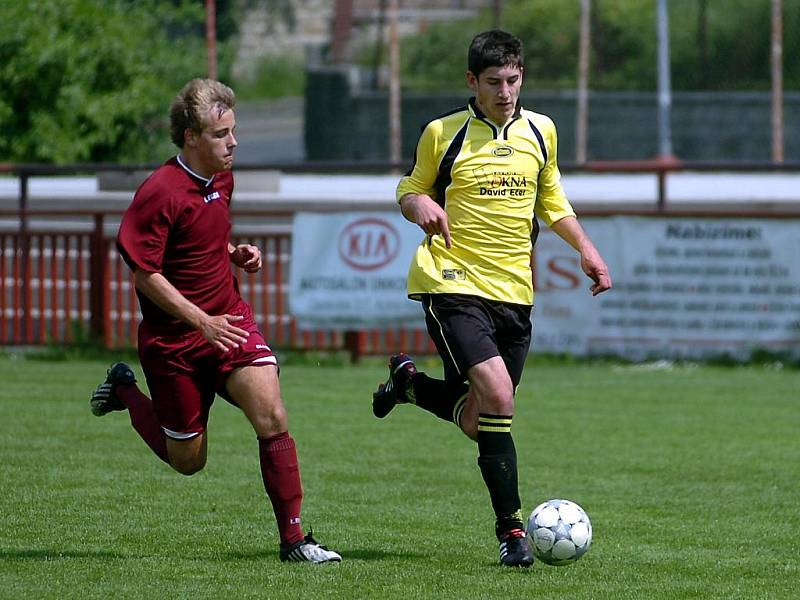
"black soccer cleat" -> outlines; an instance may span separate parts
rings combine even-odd
[[[374,415],[378,418],[385,418],[397,404],[411,403],[415,401],[412,383],[412,377],[418,372],[412,358],[403,353],[391,356],[389,362],[389,377],[385,383],[379,384],[377,391],[373,393],[373,399],[372,406]]]
[[[91,412],[96,416],[102,416],[113,411],[121,411],[126,409],[125,405],[118,399],[115,393],[116,386],[135,383],[136,379],[133,371],[127,363],[119,362],[114,364],[109,368],[104,382],[100,384],[92,394],[90,398],[90,404]]]
[[[529,567],[533,564],[534,560],[533,556],[529,548],[528,541],[524,530],[520,529],[512,529],[502,535],[499,548],[501,565],[512,567]]]
[[[280,550],[280,560],[283,562],[308,562],[316,564],[320,564],[330,562],[339,562],[343,559],[339,554],[318,543],[312,536],[312,532],[309,531],[305,538],[289,546],[282,546]]]

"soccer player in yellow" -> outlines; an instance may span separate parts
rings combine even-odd
[[[398,183],[397,196],[403,215],[425,232],[408,273],[408,297],[422,302],[428,330],[444,363],[444,382],[417,371],[413,359],[402,353],[389,358],[389,379],[373,394],[373,413],[383,419],[397,404],[412,403],[455,425],[478,444],[478,462],[496,517],[495,530],[500,546],[500,563],[509,566],[530,566],[534,560],[525,537],[525,526],[518,489],[516,452],[511,433],[515,390],[520,380],[531,339],[530,315],[533,303],[532,252],[540,219],[579,253],[582,269],[592,281],[591,292],[594,296],[612,287],[607,266],[579,223],[562,189],[556,156],[557,140],[555,125],[547,116],[523,109],[518,101],[523,78],[523,51],[519,38],[497,29],[476,35],[469,48],[466,80],[474,95],[468,104],[430,121],[423,130],[416,149],[413,169]]]

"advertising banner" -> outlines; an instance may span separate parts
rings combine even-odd
[[[613,289],[594,298],[588,291],[590,280],[581,272],[578,255],[550,230],[543,230],[536,247],[534,330],[534,351],[585,354],[617,354],[637,360],[658,357],[707,357],[725,354],[744,359],[755,349],[800,354],[800,220],[717,218],[710,219],[635,217],[581,218],[583,225],[606,260],[613,279]]]
[[[614,284],[612,290],[593,298],[588,290],[591,281],[581,271],[578,254],[552,231],[543,229],[536,245],[534,279],[536,292],[533,316],[533,351],[591,355],[612,354],[638,360],[653,358],[699,358],[726,355],[744,359],[755,349],[800,355],[800,220],[790,219],[618,217],[581,218],[581,222],[608,263]],[[290,308],[300,326],[338,329],[425,328],[420,304],[406,298],[407,267],[423,235],[418,228],[395,212],[360,212],[356,213],[298,213],[295,218],[290,273]]]
[[[406,297],[406,282],[409,263],[424,234],[419,228],[405,220],[398,212],[321,213],[297,213],[293,222],[292,257],[290,264],[290,310],[302,327],[320,327],[336,329],[424,328],[424,318],[420,304]]]

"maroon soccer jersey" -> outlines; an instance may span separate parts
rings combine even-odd
[[[117,238],[117,246],[126,263],[132,268],[161,274],[187,299],[210,315],[225,314],[239,299],[230,264],[228,245],[231,227],[229,209],[233,187],[233,175],[229,172],[219,172],[209,180],[192,173],[175,156],[156,170],[138,189],[131,204],[123,216]],[[188,325],[173,317],[137,291],[143,318],[151,328],[172,334],[191,329]]]

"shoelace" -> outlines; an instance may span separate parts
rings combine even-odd
[[[314,545],[323,550],[328,551],[327,547],[318,543],[313,537],[313,529],[309,527],[309,531],[305,538],[306,542]]]
[[[505,533],[504,536],[505,540],[508,541],[515,539],[524,538],[526,535],[525,531],[521,529],[512,529]]]

